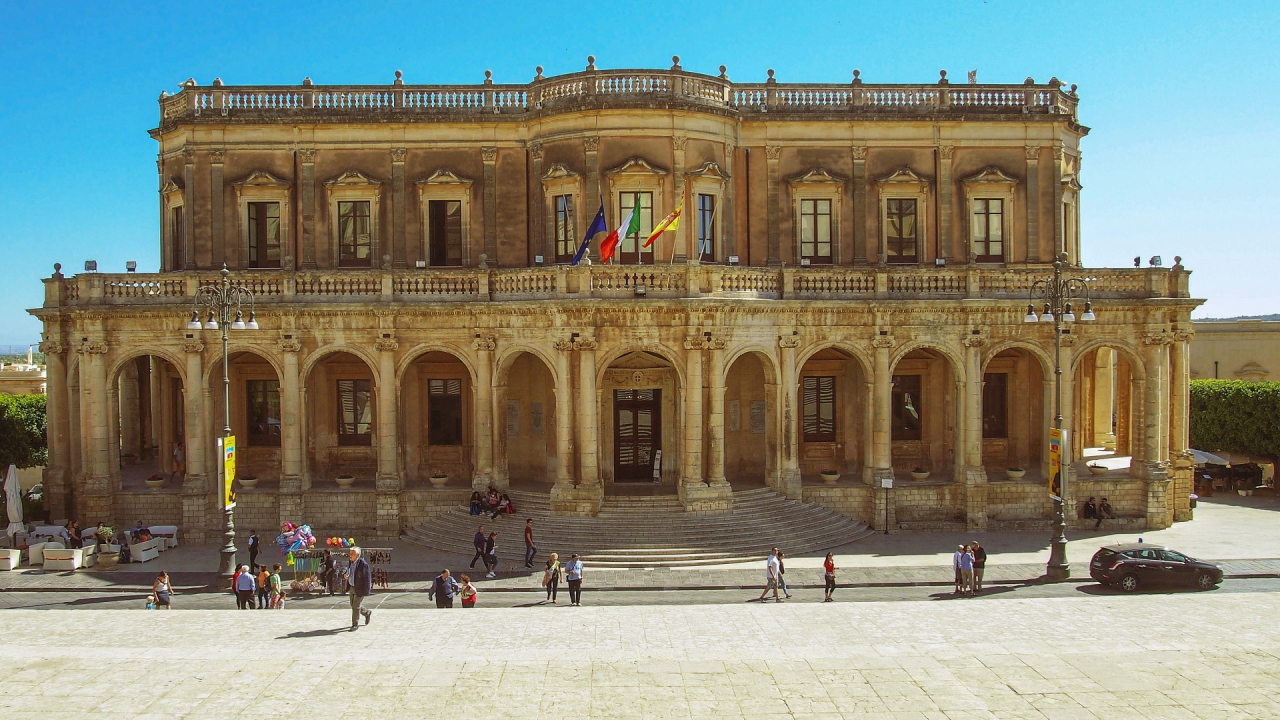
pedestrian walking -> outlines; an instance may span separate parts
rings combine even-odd
[[[784,552],[780,550],[777,551],[778,567],[778,583],[780,588],[786,599],[790,599],[792,597],[786,585],[785,576]]]
[[[473,570],[477,560],[483,560],[485,549],[485,541],[486,539],[483,525],[480,525],[476,533],[473,538],[473,543],[476,553],[471,562],[469,567]]]
[[[428,593],[429,600],[434,599],[437,608],[452,608],[454,595],[460,591],[460,585],[450,576],[450,572],[446,567],[433,581]]]
[[[153,583],[153,594],[155,598],[155,604],[156,608],[163,607],[167,610],[171,609],[171,600],[172,590],[170,581],[166,571],[161,571]]]
[[[256,592],[257,609],[267,609],[270,603],[268,584],[269,586],[270,572],[266,565],[259,565],[257,568],[256,583],[257,587]]]
[[[526,549],[525,560],[525,567],[529,568],[533,567],[533,560],[537,553],[537,548],[534,543],[533,526],[533,519],[531,518],[526,520],[526,525],[524,531],[524,540]]]
[[[249,571],[247,566],[241,564],[233,580],[233,585],[237,599],[237,605],[238,609],[251,609],[256,587],[256,582],[254,577]]]
[[[459,593],[463,608],[474,608],[476,604],[478,595],[477,590],[467,574],[460,575],[461,584]]]
[[[546,588],[547,600],[557,605],[557,597],[558,589],[561,573],[561,567],[558,561],[558,553],[552,552],[547,562],[542,581],[542,585]]]
[[[487,572],[486,577],[491,578],[496,577],[496,569],[498,565],[498,561],[496,549],[496,532],[490,532],[485,542],[484,549],[484,562]]]
[[[570,559],[565,568],[571,603],[574,606],[581,606],[581,589],[583,578],[583,564],[578,554],[572,554]]]
[[[969,547],[965,546],[960,556],[961,588],[963,593],[969,595],[973,595],[973,555]]]
[[[985,566],[987,555],[985,549],[981,547],[977,541],[971,541],[971,550],[973,558],[973,579],[972,588],[975,595],[981,591]]]
[[[269,607],[272,609],[283,609],[285,600],[282,581],[280,574],[283,567],[279,563],[273,564],[272,571],[268,579],[269,597]]]
[[[256,530],[252,530],[248,540],[249,568],[256,570],[258,566],[256,561],[260,548],[260,542]]]
[[[777,557],[778,550],[776,547],[771,549],[766,564],[766,585],[761,595],[758,600],[764,602],[770,589],[773,591],[775,602],[783,602],[783,600],[779,595],[779,561]]]
[[[349,563],[348,573],[350,586],[350,601],[352,624],[351,631],[358,629],[360,616],[363,616],[366,626],[370,623],[372,611],[364,608],[362,604],[365,598],[372,594],[372,575],[371,566],[362,556],[362,549],[358,547],[351,547],[348,553]]]
[[[964,553],[965,549],[964,545],[958,545],[956,551],[953,555],[953,560],[954,580],[955,588],[953,594],[958,595],[962,592],[962,581],[960,565],[961,565],[961,557]]]
[[[825,597],[823,602],[829,602],[833,601],[832,596],[836,585],[835,576],[836,567],[833,558],[833,554],[829,552],[826,556],[824,562]]]

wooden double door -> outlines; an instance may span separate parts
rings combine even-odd
[[[644,389],[640,390],[614,390],[614,482],[656,482],[655,464],[661,449],[661,389]]]

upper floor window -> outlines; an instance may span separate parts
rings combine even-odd
[[[802,385],[803,438],[805,442],[835,442],[835,403],[836,377],[825,377],[803,377]]]
[[[638,232],[631,234],[620,240],[617,255],[619,262],[623,264],[653,264],[653,246],[643,249],[642,244],[647,240],[653,228],[653,192],[620,192],[619,197],[619,221],[630,214],[638,199],[640,204],[638,211],[640,219]]]
[[[280,268],[280,234],[280,202],[250,202],[247,209],[248,215],[248,265],[252,268]]]
[[[370,267],[372,263],[371,222],[370,201],[338,201],[338,225],[339,267]]]
[[[573,194],[562,194],[553,196],[555,263],[566,263],[571,262],[577,248],[574,230],[575,226],[574,213]]]
[[[892,382],[891,422],[893,441],[905,441],[920,440],[922,436],[922,400],[921,395],[922,375],[893,375]]]
[[[1003,237],[1004,200],[1000,199],[977,198],[972,203],[972,231],[973,251],[978,262],[1002,262],[1004,258]]]
[[[1007,420],[1008,411],[1008,373],[985,373],[984,378],[982,402],[983,406],[983,438],[1008,438]]]
[[[170,231],[173,265],[172,270],[183,270],[186,264],[185,249],[185,237],[184,206],[179,205],[170,208]]]
[[[338,430],[339,445],[371,445],[373,421],[372,414],[372,381],[367,379],[337,380]]]
[[[701,194],[697,195],[698,203],[697,209],[698,217],[697,232],[698,238],[699,260],[703,262],[714,261],[716,256],[715,239],[715,210],[716,196],[711,194]]]
[[[428,444],[434,446],[461,446],[463,442],[462,384],[461,379],[429,379],[428,384]]]
[[[802,199],[800,203],[800,236],[801,258],[816,264],[830,264],[832,260],[832,204],[830,200]]]
[[[281,446],[281,436],[279,382],[275,380],[246,380],[246,401],[248,438],[250,446]]]
[[[428,216],[428,236],[429,264],[434,267],[459,266],[463,265],[463,253],[461,200],[429,200],[427,204]]]
[[[885,238],[887,261],[899,263],[918,263],[917,202],[914,198],[890,198],[885,200]]]

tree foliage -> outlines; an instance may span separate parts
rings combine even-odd
[[[38,394],[22,395],[0,395],[0,473],[12,463],[22,469],[46,464],[48,455],[46,437],[46,396]]]
[[[1257,382],[1206,379],[1190,381],[1190,440],[1192,447],[1207,451],[1225,451],[1264,456],[1280,456],[1280,382]]]

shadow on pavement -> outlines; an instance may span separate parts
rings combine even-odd
[[[278,640],[304,638],[320,637],[331,636],[342,633],[350,632],[349,628],[344,627],[333,629],[321,629],[306,631],[297,631],[275,638]]]
[[[977,596],[958,595],[951,591],[931,593],[929,597],[934,600],[949,600],[978,599],[990,597],[997,597],[1004,594],[1016,591],[1025,585],[995,585],[985,587]]]

